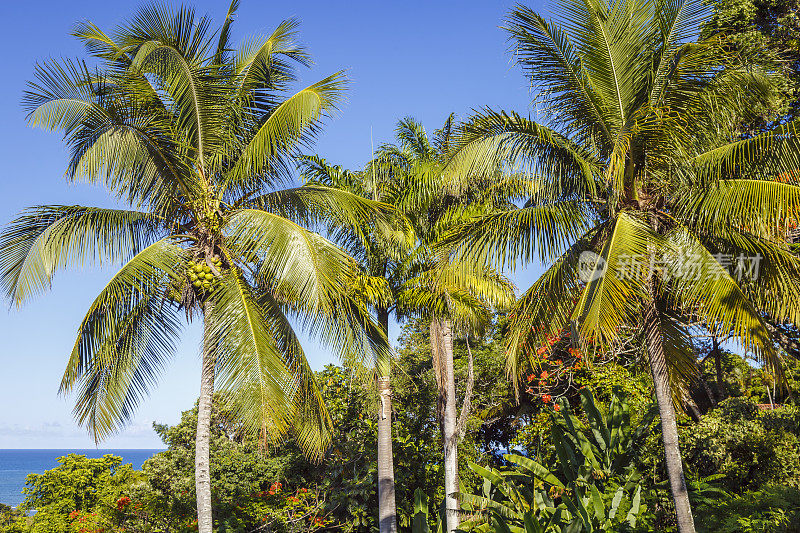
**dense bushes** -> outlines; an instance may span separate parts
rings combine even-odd
[[[800,491],[792,487],[780,486],[772,486],[759,491],[751,492],[728,499],[720,500],[716,505],[702,506],[698,509],[698,532],[705,533],[796,533],[800,530]]]
[[[800,412],[797,407],[787,406],[771,410],[762,410],[751,400],[744,398],[730,398],[722,403],[685,432],[684,456],[686,461],[693,465],[701,476],[720,475],[718,483],[728,491],[740,492],[770,485],[800,486]]]
[[[31,518],[20,516],[8,519],[4,531],[10,532],[56,533],[102,531],[112,525],[125,523],[125,515],[134,511],[131,500],[124,495],[144,478],[143,474],[134,470],[130,464],[123,465],[120,457],[109,455],[95,459],[89,459],[84,456],[72,454],[58,459],[59,466],[42,474],[29,474],[24,491],[26,498],[21,506],[22,510],[36,510],[35,516]]]

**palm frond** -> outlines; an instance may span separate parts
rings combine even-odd
[[[594,225],[584,204],[578,201],[562,201],[480,216],[454,227],[447,238],[447,242],[459,244],[460,252],[466,256],[486,257],[491,264],[498,264],[502,267],[512,266],[517,259],[528,262],[538,255],[542,261],[548,261],[561,254],[576,239],[587,232]]]
[[[224,23],[219,32],[219,37],[214,57],[214,64],[222,64],[226,59],[226,55],[229,50],[230,44],[230,29],[234,19],[235,14],[239,7],[239,0],[232,0],[229,6]]]
[[[462,128],[457,137],[458,147],[444,169],[445,180],[454,191],[461,189],[460,183],[467,178],[496,175],[497,170],[501,169],[507,173],[519,173],[529,176],[548,176],[548,187],[535,198],[539,200],[551,199],[555,196],[561,198],[593,198],[597,195],[598,185],[602,173],[600,162],[595,155],[548,127],[513,113],[497,112],[488,109],[474,117]]]
[[[298,92],[283,102],[273,111],[250,133],[245,145],[223,179],[222,190],[232,187],[243,193],[258,189],[270,172],[281,165],[281,158],[292,154],[315,135],[324,116],[335,111],[342,98],[342,91],[345,85],[345,76],[341,72],[330,76]]]
[[[506,340],[506,372],[516,385],[520,377],[521,362],[525,356],[532,356],[541,347],[549,346],[548,339],[559,337],[563,329],[568,327],[583,286],[581,279],[582,259],[583,252],[593,252],[592,242],[603,228],[595,227],[568,248],[534,283],[520,298],[508,314],[510,318]]]
[[[284,20],[268,37],[255,37],[245,40],[240,47],[233,63],[234,79],[238,96],[246,101],[252,100],[259,90],[275,90],[285,88],[287,84],[296,78],[293,68],[293,63],[309,66],[310,58],[305,50],[296,43],[299,21],[292,19]]]
[[[117,28],[114,34],[116,40],[121,46],[135,50],[134,55],[147,43],[158,42],[173,49],[188,62],[196,64],[209,58],[213,53],[213,43],[210,38],[212,33],[211,20],[207,17],[198,17],[194,9],[187,6],[176,7],[165,2],[153,2],[138,9],[135,14]]]
[[[610,346],[619,336],[621,327],[635,316],[645,295],[645,285],[651,269],[651,261],[664,252],[664,240],[650,228],[647,222],[624,211],[617,216],[610,234],[603,247],[602,252],[574,310],[572,318],[577,324],[578,331],[583,342],[594,344],[602,348]]]
[[[658,3],[655,15],[659,38],[655,44],[653,78],[648,98],[648,104],[655,107],[659,106],[667,86],[679,70],[678,64],[684,59],[687,49],[691,50],[691,43],[697,40],[702,22],[708,19],[711,9],[709,5],[701,0],[663,0]]]
[[[184,274],[178,270],[188,257],[185,251],[165,239],[153,243],[131,258],[108,283],[91,305],[78,330],[78,335],[62,380],[60,391],[65,394],[71,392],[77,387],[75,414],[79,424],[86,426],[96,441],[100,441],[122,427],[131,418],[138,402],[155,383],[164,365],[174,353],[182,323],[178,303],[170,299],[174,285]]]
[[[159,86],[167,93],[174,104],[175,124],[185,136],[184,142],[193,150],[200,175],[209,180],[206,159],[223,148],[224,140],[220,125],[225,123],[226,111],[230,111],[225,104],[225,86],[222,79],[218,79],[217,67],[202,65],[183,55],[180,50],[167,42],[152,40],[141,44],[133,61],[133,68],[152,74],[159,79]]]
[[[747,178],[769,176],[784,176],[794,182],[798,181],[797,174],[800,170],[800,137],[796,121],[784,124],[774,129],[756,136],[736,141],[704,151],[689,159],[687,163],[694,166],[699,176],[704,179],[719,180],[734,178]]]
[[[674,405],[679,408],[685,405],[690,387],[698,382],[699,376],[699,371],[694,351],[690,343],[691,337],[686,327],[674,316],[670,315],[663,307],[659,309],[661,330],[663,338],[663,348],[668,377]]]
[[[164,220],[150,214],[133,211],[77,206],[54,205],[31,207],[11,223],[0,239],[0,282],[6,295],[18,306],[38,293],[49,289],[54,274],[57,270],[72,266],[80,267],[86,264],[120,264],[128,260],[147,246],[163,231]]]
[[[280,216],[262,210],[244,209],[232,215],[226,230],[229,234],[230,247],[236,253],[258,256],[257,273],[258,285],[272,294],[300,317],[307,329],[337,350],[342,358],[364,367],[372,367],[371,362],[388,349],[385,336],[370,318],[365,302],[359,301],[353,290],[353,283],[360,277],[361,272],[356,262],[330,241]]]
[[[207,340],[213,348],[217,363],[219,387],[231,398],[238,419],[254,432],[265,430],[275,441],[293,428],[299,429],[299,440],[304,452],[319,459],[330,441],[331,423],[298,341],[280,308],[265,294],[259,297],[236,269],[231,269],[222,278],[206,308]],[[298,416],[312,414],[317,416],[302,416],[304,422],[299,424]],[[271,304],[266,309],[262,303]]]
[[[291,219],[308,227],[327,227],[330,231],[339,232],[346,230],[354,233],[359,239],[366,241],[369,237],[378,239],[396,249],[410,248],[414,241],[414,233],[407,220],[393,207],[387,204],[370,200],[342,189],[315,185],[305,185],[297,188],[285,189],[265,194],[248,201],[245,206],[269,211]]]
[[[757,309],[780,321],[800,322],[800,259],[786,243],[764,239],[731,226],[722,233],[712,233],[694,232],[698,239],[720,263],[735,273],[740,287]]]
[[[544,94],[550,94],[552,99],[547,105],[573,121],[568,127],[581,131],[584,137],[595,135],[612,143],[613,118],[603,97],[595,92],[590,75],[584,66],[568,34],[556,23],[548,21],[528,7],[519,5],[511,13],[504,28],[514,42],[513,51],[533,85],[541,89]]]
[[[86,64],[82,62],[65,60],[61,62],[51,60],[36,65],[34,72],[34,81],[29,81],[23,96],[22,105],[27,112],[30,125],[52,131],[63,130],[67,136],[89,117],[104,117],[106,113],[102,106],[98,104],[97,93],[102,90],[102,81],[96,74],[91,72]]]
[[[774,370],[780,374],[780,365],[763,318],[731,274],[692,233],[682,226],[677,226],[667,237],[671,247],[678,253],[667,262],[673,266],[664,270],[664,277],[672,286],[670,292],[682,314],[698,317],[719,331],[730,332],[731,336],[747,351],[752,352]]]
[[[800,186],[793,184],[776,181],[751,179],[727,179],[700,189],[699,187],[675,199],[675,214],[693,226],[708,232],[720,234],[728,227],[734,227],[768,239],[784,234],[788,225],[800,221]]]
[[[395,135],[399,142],[402,149],[410,153],[413,158],[419,160],[428,160],[435,157],[434,151],[427,134],[423,125],[411,117],[406,117],[398,121],[395,131]]]

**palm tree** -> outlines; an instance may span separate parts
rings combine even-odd
[[[459,331],[468,336],[490,321],[492,306],[511,304],[514,290],[506,279],[483,263],[454,260],[436,243],[453,225],[476,215],[509,207],[509,198],[519,192],[520,180],[511,179],[469,182],[457,197],[444,190],[441,171],[451,144],[454,120],[451,114],[441,129],[435,131],[431,141],[422,125],[412,118],[407,117],[399,121],[396,128],[397,144],[383,144],[363,171],[354,172],[330,165],[318,157],[307,157],[302,164],[303,173],[311,182],[339,188],[389,203],[406,219],[417,242],[405,249],[388,246],[384,237],[373,235],[366,240],[355,238],[350,230],[338,231],[335,239],[361,261],[370,275],[385,277],[388,290],[385,306],[376,308],[379,321],[387,331],[390,312],[399,320],[412,316],[423,316],[430,320],[432,358],[438,389],[437,407],[444,445],[444,466],[448,531],[453,531],[459,524],[457,449],[469,412],[472,378],[469,374],[461,412],[458,416],[453,357],[453,339]],[[383,411],[379,419],[379,474],[392,475],[392,481],[379,485],[379,505],[394,506],[390,424],[383,431],[380,422],[389,418]],[[387,361],[382,374],[382,407],[391,406],[391,392],[388,382],[390,367]]]
[[[396,235],[390,236],[376,229],[370,221],[358,228],[329,224],[328,231],[341,246],[357,259],[368,279],[373,282],[359,285],[357,291],[370,300],[382,334],[388,336],[389,321],[399,284],[401,258],[413,243],[414,235],[403,217]],[[377,407],[378,518],[380,533],[397,533],[397,523],[391,423],[392,409],[391,366],[391,352],[387,351],[376,359],[373,373],[379,400]],[[318,156],[303,156],[298,162],[307,186],[324,186],[347,192],[356,196],[393,205],[398,189],[391,184],[392,176],[382,172],[376,172],[374,167],[364,171],[351,171],[335,165],[331,165]],[[379,278],[383,283],[376,283]]]
[[[196,445],[196,480],[199,532],[212,532],[209,444],[211,401],[215,388],[222,389],[246,426],[276,439],[292,429],[305,452],[318,459],[331,438],[330,420],[292,325],[293,316],[346,357],[381,358],[387,351],[385,336],[372,322],[365,304],[351,288],[364,279],[357,263],[336,245],[301,225],[326,217],[345,226],[361,227],[368,218],[375,227],[392,230],[389,206],[323,187],[277,188],[289,178],[290,160],[297,148],[310,140],[341,99],[344,79],[340,72],[286,97],[296,66],[309,64],[308,54],[295,44],[296,21],[283,21],[269,37],[252,37],[233,52],[228,38],[238,1],[233,1],[222,29],[212,34],[210,19],[196,17],[192,9],[155,5],[141,9],[129,21],[107,34],[91,23],[78,24],[73,34],[84,43],[91,61],[50,61],[38,65],[23,99],[32,125],[63,131],[70,153],[67,179],[104,185],[125,209],[57,205],[32,207],[12,222],[0,239],[0,279],[7,295],[16,306],[49,287],[55,270],[88,262],[122,266],[96,298],[82,322],[59,390],[76,393],[75,417],[98,441],[124,426],[175,350],[183,318],[203,320],[204,334]]]
[[[511,208],[511,202],[524,188],[525,182],[513,177],[501,177],[497,171],[487,180],[462,176],[458,190],[448,189],[442,179],[442,170],[453,144],[454,118],[452,114],[430,139],[422,125],[411,117],[400,120],[396,129],[397,145],[384,145],[380,151],[380,159],[391,162],[392,168],[408,182],[402,188],[406,195],[395,206],[408,217],[415,229],[419,243],[404,263],[405,279],[397,296],[400,307],[406,315],[418,314],[430,320],[430,339],[432,362],[438,390],[437,408],[443,444],[446,531],[453,532],[459,527],[460,519],[458,461],[458,445],[463,436],[470,409],[473,374],[469,337],[490,322],[492,309],[510,305],[514,299],[513,287],[507,279],[483,262],[449,254],[446,246],[440,246],[440,241],[452,227],[476,216]],[[468,351],[468,373],[464,397],[459,411],[457,398],[454,361],[454,340],[457,334],[464,335]]]
[[[739,49],[734,53],[717,37],[694,41],[709,9],[702,1],[626,0],[606,3],[593,0],[564,0],[551,21],[521,5],[509,13],[507,28],[517,57],[533,86],[541,90],[538,103],[545,121],[487,109],[475,115],[464,127],[447,172],[455,184],[460,176],[490,171],[500,164],[535,177],[540,185],[523,208],[484,217],[461,228],[451,239],[462,242],[462,251],[504,263],[538,256],[551,265],[517,303],[511,323],[507,369],[517,382],[520,364],[549,338],[568,336],[587,350],[605,350],[634,326],[649,363],[660,413],[667,470],[680,532],[695,531],[682,468],[673,399],[695,372],[683,319],[688,317],[717,331],[727,331],[775,373],[781,366],[762,315],[796,323],[800,315],[798,280],[800,261],[788,250],[784,229],[800,215],[800,189],[797,178],[799,141],[795,122],[755,137],[742,138],[738,128],[781,98],[767,61]],[[758,279],[742,273],[760,259]]]

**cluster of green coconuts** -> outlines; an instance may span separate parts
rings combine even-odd
[[[197,290],[206,292],[210,290],[216,282],[216,278],[207,262],[202,259],[196,262],[191,260],[188,263],[188,275],[192,284]],[[216,266],[217,270],[221,270],[222,266],[222,262],[219,256],[215,255],[208,260]]]

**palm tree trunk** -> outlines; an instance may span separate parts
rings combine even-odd
[[[380,533],[397,533],[397,527],[392,442],[392,412],[390,376],[390,361],[378,361],[377,368],[377,383],[380,402],[377,429],[378,451],[378,489],[379,529]],[[388,311],[378,310],[378,317],[379,324],[388,336]]]
[[[661,421],[662,436],[665,452],[666,467],[672,495],[676,510],[678,529],[679,533],[695,533],[695,528],[682,466],[676,420],[665,357],[660,313],[656,305],[656,295],[654,280],[650,279],[650,296],[645,303],[644,316],[644,324],[648,354]]]
[[[453,351],[453,335],[450,320],[439,320],[441,338],[443,373],[444,404],[442,426],[444,449],[444,477],[446,520],[446,532],[453,533],[460,523],[458,499],[456,495],[459,491],[458,468],[458,444],[455,383]]]
[[[198,403],[198,412],[196,434],[195,467],[195,479],[197,503],[198,533],[212,533],[213,523],[211,497],[210,462],[210,432],[215,372],[215,357],[210,345],[209,323],[206,319],[205,328],[200,395]]]
[[[717,401],[719,402],[723,400],[724,396],[723,373],[721,363],[721,353],[717,337],[715,334],[712,338],[714,357],[716,379],[717,393],[718,396]]]

